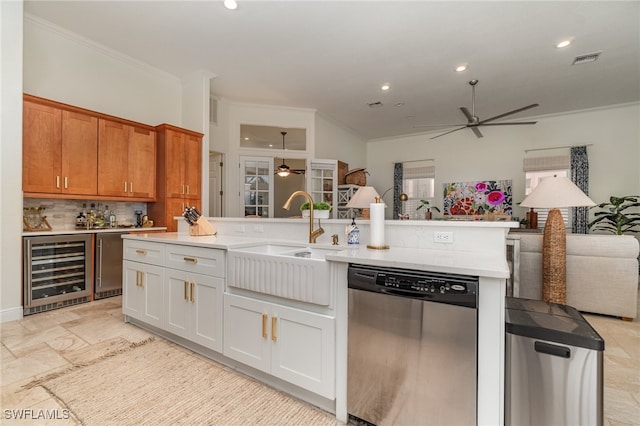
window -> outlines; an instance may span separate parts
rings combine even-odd
[[[542,179],[556,175],[566,177],[570,177],[570,159],[568,155],[566,156],[544,157],[529,158],[524,160],[525,182],[525,196],[530,194],[532,191]],[[533,210],[538,213],[538,228],[543,229],[545,225],[549,209],[539,209],[537,208]],[[571,215],[570,208],[559,208],[565,224],[565,228],[571,228]]]
[[[421,199],[428,200],[433,206],[433,201],[435,194],[435,166],[433,160],[420,161],[405,163],[403,169],[403,179],[402,183],[403,191],[408,196],[408,200],[402,204],[402,214],[409,214],[409,218],[416,218],[418,213],[416,211]]]

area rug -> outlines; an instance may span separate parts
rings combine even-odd
[[[41,386],[62,404],[79,423],[86,425],[301,425],[341,425],[334,416],[174,344],[161,339],[153,339],[129,350],[101,358],[90,364],[78,366],[34,382],[28,386]]]

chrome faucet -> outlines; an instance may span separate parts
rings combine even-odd
[[[287,210],[291,209],[290,208],[291,202],[296,196],[304,196],[307,200],[309,204],[309,243],[316,243],[317,238],[324,233],[324,229],[320,225],[320,220],[319,223],[319,228],[314,230],[313,219],[313,201],[311,195],[304,191],[298,190],[291,194],[289,198],[282,207]]]

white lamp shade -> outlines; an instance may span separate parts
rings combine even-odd
[[[578,207],[595,206],[594,202],[568,178],[560,176],[555,176],[542,179],[531,193],[520,203],[521,206],[535,208],[555,208]]]
[[[380,197],[376,190],[371,186],[363,186],[358,189],[354,194],[345,207],[352,208],[369,208],[371,203],[376,203],[376,198]]]

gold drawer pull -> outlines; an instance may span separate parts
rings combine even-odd
[[[262,313],[262,336],[263,338],[267,338],[267,328],[266,330],[267,324],[266,325],[267,321],[268,314],[264,313],[263,315]]]
[[[187,257],[183,257],[184,261],[187,262],[196,264],[197,263],[197,259],[195,258]]]
[[[271,331],[272,336],[271,338],[273,342],[277,341],[276,327],[277,323],[277,317],[275,316],[272,317],[271,326]]]
[[[68,189],[68,177],[65,176],[64,179],[64,189]]]
[[[146,255],[147,253],[147,251],[146,250],[138,249],[137,248],[136,253],[142,255]]]

